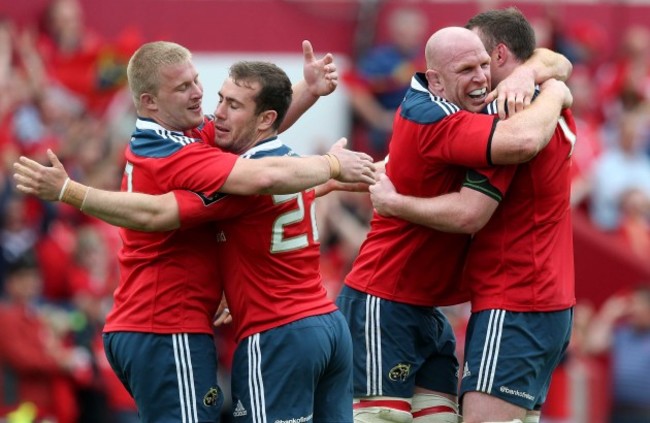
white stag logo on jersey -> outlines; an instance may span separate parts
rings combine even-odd
[[[388,376],[391,381],[402,381],[402,382],[406,380],[410,373],[411,368],[411,364],[400,363],[394,367],[390,370]]]

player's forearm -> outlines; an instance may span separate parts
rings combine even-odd
[[[394,216],[410,222],[431,228],[442,232],[461,233],[473,233],[480,229],[476,224],[477,223],[472,217],[473,215],[467,213],[468,209],[464,206],[460,193],[452,193],[433,198],[421,198],[397,194],[389,207],[389,213]]]
[[[293,125],[309,108],[315,104],[319,97],[310,92],[305,81],[302,80],[292,86],[293,92],[292,101],[285,117],[279,128],[280,133],[285,131]]]
[[[548,143],[554,133],[562,107],[562,101],[557,90],[543,90],[528,109],[516,114],[509,118],[498,122],[492,139],[491,152],[492,163],[496,165],[515,164],[527,162],[537,155]]]
[[[528,66],[532,71],[535,77],[535,83],[540,84],[551,78],[554,78],[563,81],[567,81],[572,72],[572,63],[564,56],[551,50],[544,48],[536,48],[534,53],[524,64],[524,66]]]
[[[237,160],[221,191],[233,194],[243,195],[262,194],[288,194],[302,191],[327,182],[333,174],[329,163],[325,156],[310,156],[308,157],[269,157],[256,160],[244,159]]]
[[[322,156],[311,156],[292,159],[286,158],[277,158],[273,167],[269,169],[269,174],[270,184],[264,193],[273,194],[279,194],[299,192],[322,184],[326,182],[337,175],[339,171],[333,169],[330,162]]]
[[[94,189],[72,181],[67,190],[68,195],[63,195],[62,201],[81,210],[85,213],[98,218],[112,225],[143,231],[164,231],[178,228],[180,223],[175,199],[171,193],[160,196],[156,196],[138,193],[117,192]]]

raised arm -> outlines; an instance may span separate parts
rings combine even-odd
[[[373,205],[376,211],[383,216],[400,218],[407,221],[445,232],[473,234],[478,231],[488,222],[498,205],[496,200],[474,189],[463,187],[460,191],[431,198],[423,198],[404,195],[397,193],[393,184],[386,175],[382,174],[379,178],[377,183],[369,188]]]
[[[290,127],[317,101],[319,97],[329,95],[336,89],[338,82],[338,77],[337,68],[332,54],[329,53],[317,60],[314,54],[313,48],[311,44],[308,40],[304,40],[302,44],[304,61],[303,70],[303,77],[304,79],[293,85],[293,92],[292,101],[288,111],[279,129],[280,133],[286,130]]]

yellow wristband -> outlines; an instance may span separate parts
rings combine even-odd
[[[334,155],[330,153],[328,153],[323,156],[327,159],[330,167],[330,178],[334,179],[340,176],[341,172],[341,167],[339,159]]]
[[[65,185],[61,195],[61,201],[65,203],[80,209],[81,210],[84,204],[87,195],[90,188],[75,181],[69,180],[69,182]]]

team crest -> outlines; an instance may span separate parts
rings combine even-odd
[[[218,388],[213,387],[209,389],[209,390],[205,395],[203,399],[203,401],[204,405],[209,407],[217,404],[217,400],[219,395],[219,391]]]
[[[409,375],[411,368],[411,364],[400,363],[394,367],[390,370],[388,376],[391,381],[399,381],[404,382]]]

